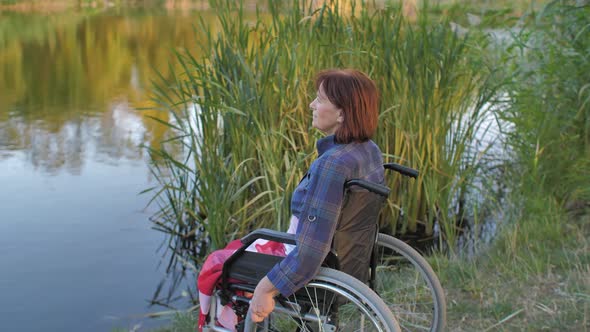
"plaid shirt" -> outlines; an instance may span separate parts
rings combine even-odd
[[[383,183],[384,171],[381,152],[375,143],[371,140],[362,143],[336,144],[332,135],[321,139],[317,142],[318,157],[313,163],[293,194],[291,205],[292,212],[299,220],[296,235],[296,247],[266,275],[283,296],[288,296],[309,282],[317,273],[322,263],[330,250],[342,206],[344,195],[344,184],[347,180],[355,178],[362,179],[378,183]]]

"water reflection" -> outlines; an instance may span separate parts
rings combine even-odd
[[[161,234],[151,230],[147,218],[155,211],[145,209],[150,197],[137,194],[150,186],[144,145],[156,148],[168,134],[168,128],[150,119],[146,115],[169,121],[167,111],[140,111],[136,109],[148,107],[152,80],[156,79],[156,70],[169,79],[173,70],[181,72],[174,64],[173,50],[187,48],[197,56],[199,38],[193,28],[197,16],[195,12],[169,12],[162,9],[112,8],[107,10],[40,13],[9,13],[0,11],[0,212],[0,282],[2,331],[108,331],[116,327],[133,327],[137,322],[143,328],[162,323],[145,320],[145,313],[162,310],[147,305],[164,272],[157,269],[159,257],[157,250],[162,240]],[[207,22],[211,13],[200,12]],[[40,318],[31,321],[31,311]]]
[[[167,128],[148,119],[136,108],[146,106],[156,69],[167,79],[171,74],[169,63],[175,63],[171,52],[182,47],[197,52],[198,35],[193,31],[194,15],[157,15],[145,10],[125,11],[113,9],[99,14],[64,13],[47,16],[36,14],[0,13],[0,152],[0,158],[6,158],[10,151],[26,151],[27,159],[33,166],[52,172],[64,168],[71,172],[79,172],[86,158],[96,158],[100,160],[139,159],[143,157],[142,149],[137,147],[141,144],[155,146],[166,134]],[[151,111],[149,115],[168,120],[168,113]]]

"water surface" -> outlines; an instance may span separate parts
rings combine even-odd
[[[150,196],[137,194],[152,185],[144,145],[155,147],[166,134],[166,129],[145,117],[146,113],[167,120],[168,113],[152,111],[138,111],[136,108],[149,106],[149,91],[157,69],[166,78],[171,74],[168,65],[173,59],[171,51],[186,48],[195,52],[198,36],[193,30],[197,14],[210,15],[206,12],[185,11],[179,12],[156,8],[109,8],[105,9],[73,9],[53,13],[0,11],[0,214],[0,329],[8,331],[108,331],[116,327],[131,328],[137,324],[145,328],[161,324],[144,318],[146,313],[165,310],[161,307],[149,307],[149,300],[165,272],[158,266],[162,253],[157,250],[163,239],[161,234],[150,229],[149,212],[145,208]]]

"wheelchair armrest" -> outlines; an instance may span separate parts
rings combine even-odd
[[[359,186],[370,191],[371,192],[378,194],[384,197],[388,196],[390,192],[390,188],[386,186],[376,183],[368,181],[361,179],[351,179],[346,182],[344,186],[347,188],[354,185],[355,186]]]
[[[383,165],[385,169],[393,170],[405,176],[411,177],[413,178],[417,178],[419,174],[418,170],[395,163],[386,163]]]
[[[222,302],[228,301],[229,297],[229,282],[230,272],[233,271],[234,277],[247,281],[257,283],[269,271],[265,271],[284,258],[281,257],[250,252],[245,251],[256,240],[261,239],[295,245],[296,243],[294,234],[285,233],[269,229],[262,228],[252,232],[240,239],[242,246],[233,253],[224,263],[222,269],[221,282],[222,290]],[[244,268],[244,263],[237,260],[245,256],[247,260],[256,260],[253,264],[252,268]],[[255,273],[254,280],[249,276],[243,274],[238,270],[249,270],[252,272],[253,268]],[[255,259],[260,256],[266,256],[265,260]]]
[[[261,228],[254,231],[250,233],[245,236],[240,240],[244,246],[248,246],[258,239],[268,240],[287,244],[296,245],[295,239],[295,235],[265,228]]]

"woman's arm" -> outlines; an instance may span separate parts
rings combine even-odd
[[[310,177],[304,204],[300,214],[299,222],[300,224],[296,239],[297,247],[268,273],[267,278],[282,295],[288,296],[309,282],[317,273],[330,248],[342,206],[344,185],[348,175],[348,169],[339,163],[339,159],[331,158],[319,158],[310,169]]]

